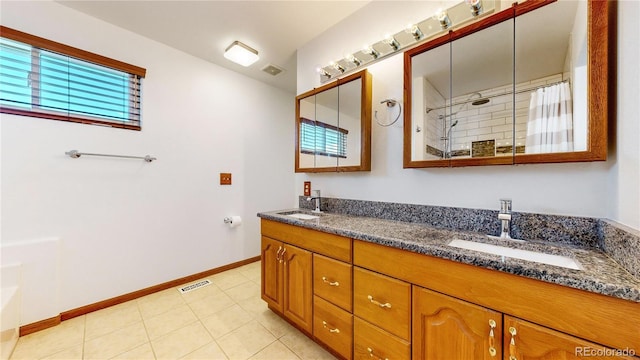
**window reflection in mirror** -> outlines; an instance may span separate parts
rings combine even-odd
[[[303,168],[311,168],[315,167],[315,96],[313,95],[299,100],[300,131],[299,137],[300,149],[298,156],[299,160],[299,166]]]
[[[296,96],[296,139],[295,146],[296,150],[295,167],[295,172],[332,172],[355,171],[371,171],[371,76],[365,69],[333,82]]]
[[[333,167],[337,166],[337,157],[339,152],[338,145],[338,140],[339,128],[338,124],[339,114],[339,87],[335,87],[319,93],[315,95],[316,100],[315,107],[315,167]]]
[[[583,151],[587,150],[587,87],[587,3],[583,1],[559,1],[516,18],[515,42],[516,46],[516,141],[521,153],[527,154]]]

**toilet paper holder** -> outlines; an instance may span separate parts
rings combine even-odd
[[[223,219],[224,223],[229,225],[232,227],[239,226],[242,222],[242,220],[240,216],[228,216]]]

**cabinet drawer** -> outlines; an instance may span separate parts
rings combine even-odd
[[[344,310],[328,302],[317,296],[314,296],[314,318],[313,333],[316,339],[322,342],[348,360],[352,359],[353,325],[353,316]]]
[[[314,294],[350,312],[352,311],[352,277],[351,273],[352,267],[350,264],[335,260],[316,254],[313,255],[314,266]]]
[[[354,277],[354,314],[367,321],[387,331],[408,341],[410,338],[410,330],[411,288],[410,284],[376,273],[356,267],[354,267],[353,275]]]
[[[261,221],[261,231],[262,235],[274,239],[317,253],[347,262],[351,262],[352,248],[352,240],[342,236],[326,233],[297,226],[281,223],[274,221],[263,219]]]
[[[382,359],[405,360],[410,360],[411,356],[411,350],[410,343],[391,334],[354,316],[354,359]]]

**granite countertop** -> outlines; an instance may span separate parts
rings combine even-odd
[[[428,225],[375,218],[328,213],[321,213],[318,219],[304,220],[291,217],[285,213],[304,213],[312,215],[319,215],[303,209],[286,209],[275,211],[257,213],[260,218],[298,226],[369,242],[491,269],[522,276],[636,302],[640,302],[640,280],[626,270],[601,250],[594,248],[548,243],[543,241],[528,241],[524,243],[492,238],[477,232],[448,230],[432,227]],[[449,241],[454,239],[467,240],[526,250],[571,257],[582,266],[582,270],[577,270],[453,247],[448,245]]]

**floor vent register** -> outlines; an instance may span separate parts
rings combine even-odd
[[[187,285],[181,288],[179,288],[180,293],[184,294],[193,291],[197,289],[211,284],[211,281],[207,280],[203,280],[193,284]]]

